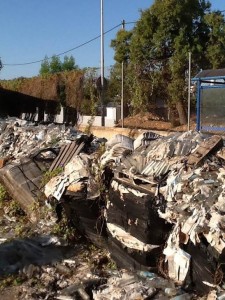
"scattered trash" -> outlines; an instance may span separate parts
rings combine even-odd
[[[78,270],[78,261],[68,257],[50,267],[49,272],[45,271],[43,277],[50,284],[54,277],[52,273],[57,272],[57,282],[60,292],[54,294],[55,299],[73,299],[77,296],[83,299],[144,299],[190,299],[194,295],[204,295],[211,299],[224,299],[225,227],[225,166],[223,138],[219,136],[209,136],[196,132],[175,133],[165,137],[149,132],[142,134],[135,140],[122,135],[117,135],[109,141],[97,139],[91,135],[85,135],[64,126],[50,125],[40,125],[36,126],[13,119],[8,119],[1,124],[0,147],[0,178],[13,198],[18,201],[33,222],[43,228],[48,224],[61,223],[64,213],[70,225],[95,244],[108,250],[117,266],[128,270],[119,272],[103,270],[101,276],[95,275],[90,271],[88,280],[84,278],[70,281],[66,276],[71,276],[71,268]],[[60,240],[51,235],[38,246],[55,247],[64,247]],[[6,259],[4,263],[4,272],[15,272],[22,268],[21,262],[9,265]],[[24,271],[29,278],[41,271],[32,266],[39,261],[30,262]],[[41,209],[47,205],[53,210],[41,217]],[[0,247],[8,247],[2,235]],[[42,251],[35,245],[34,252]],[[45,173],[50,177],[43,181]],[[6,222],[14,222],[9,218]]]

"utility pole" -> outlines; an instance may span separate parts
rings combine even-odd
[[[124,61],[122,61],[121,68],[121,125],[123,129],[124,126]],[[125,28],[125,20],[123,20],[122,23],[122,30],[126,29]]]
[[[101,104],[101,126],[105,126],[104,109],[104,94],[105,90],[104,83],[104,15],[103,13],[104,9],[103,4],[103,0],[101,0],[101,88],[100,92]]]
[[[191,104],[190,106],[191,102],[190,104],[191,100],[191,52],[189,52],[189,64],[188,79],[188,132],[190,129],[190,108]]]

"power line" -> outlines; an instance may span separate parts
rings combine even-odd
[[[77,46],[65,51],[55,55],[54,56],[58,57],[67,53],[73,51],[86,45],[98,39],[102,35],[99,35]],[[44,61],[46,59],[42,59],[38,60],[29,62],[21,63],[3,63],[2,66],[18,66],[29,65],[39,63]],[[104,35],[112,31],[122,25],[121,24],[121,23],[117,25],[105,32],[104,31]],[[48,59],[52,58],[52,56],[49,58]]]
[[[131,24],[136,24],[137,22],[138,21],[133,21],[131,22],[125,22],[126,25]]]
[[[55,55],[54,56],[59,57],[60,56],[75,50],[84,46],[96,40],[102,36],[100,35],[97,36],[77,46],[63,52],[59,53]],[[2,62],[1,67],[6,66],[18,66],[29,65],[39,63],[45,61],[45,59],[40,59],[38,60],[29,62],[21,63],[3,63]],[[104,35],[112,31],[122,25],[121,24],[121,23],[117,25],[108,30],[109,31],[104,32]],[[132,24],[136,24],[137,22],[138,21],[133,21],[131,22],[125,22],[126,25]],[[225,12],[225,10],[217,10],[221,13]],[[51,59],[53,56],[52,56],[48,58],[47,59],[47,60]]]

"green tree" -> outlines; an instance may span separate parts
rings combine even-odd
[[[64,56],[64,61],[62,62],[59,57],[60,56],[54,55],[49,59],[46,55],[41,65],[41,67],[39,73],[41,75],[54,74],[62,71],[66,71],[77,70],[78,68],[79,67],[75,64],[75,60],[73,56],[67,57],[69,56]]]
[[[219,12],[211,12],[210,8],[211,6],[210,2],[205,0],[155,0],[154,4],[148,9],[141,12],[141,16],[136,25],[128,37],[119,32],[116,38],[111,44],[115,51],[115,61],[120,62],[127,57],[129,76],[131,91],[131,104],[134,111],[148,109],[150,104],[155,102],[157,98],[166,100],[168,104],[172,109],[176,109],[179,114],[181,125],[186,122],[185,110],[187,95],[187,88],[188,52],[192,52],[192,74],[197,73],[199,69],[220,68],[225,66],[225,33],[224,16]]]
[[[98,75],[97,72],[97,68],[86,68],[85,70],[84,68],[84,73],[83,92],[83,99],[81,107],[81,113],[86,114],[93,115],[96,113],[96,109],[99,101],[99,97],[96,86],[96,80]]]
[[[140,72],[144,77],[148,73],[152,73],[154,79],[154,73],[158,74],[159,70],[162,74],[166,74],[167,79],[164,83],[167,90],[165,94],[169,105],[176,108],[179,114],[181,124],[186,123],[184,104],[186,100],[185,85],[185,76],[188,65],[188,51],[193,52],[195,58],[201,57],[206,45],[208,30],[209,30],[204,22],[204,16],[209,11],[210,5],[208,1],[200,0],[156,0],[152,7],[142,13],[141,17],[136,26],[133,33],[133,38],[131,42],[131,60],[140,67]],[[150,100],[147,97],[146,101]],[[158,84],[157,80],[155,83]]]
[[[225,22],[224,17],[221,12],[217,11],[209,14],[205,16],[205,20],[210,29],[209,34],[209,38],[206,52],[206,56],[210,63],[213,69],[221,68],[225,66],[224,61],[225,63],[225,53],[224,49],[225,45]]]
[[[115,65],[111,68],[108,86],[107,97],[120,105],[122,94],[121,86],[122,76],[122,64],[123,62],[124,84],[124,112],[125,116],[128,113],[129,109],[130,92],[132,88],[130,84],[130,79],[133,78],[129,76],[130,48],[130,44],[132,35],[132,31],[128,31],[124,29],[119,30],[115,39],[111,41],[111,46],[115,51],[114,58],[116,62]]]
[[[44,76],[50,73],[50,66],[49,61],[47,56],[46,55],[43,61],[42,60],[41,67],[39,73],[41,76]]]
[[[109,81],[108,82],[107,97],[112,101],[119,104],[121,100],[121,64],[117,63],[115,63],[112,67],[110,71]]]
[[[62,64],[62,71],[69,71],[78,69],[78,67],[75,63],[75,60],[73,56],[67,57],[69,56],[64,56],[64,60]]]
[[[129,62],[130,54],[130,43],[132,35],[132,33],[131,31],[127,31],[123,29],[121,29],[117,34],[116,39],[113,39],[111,42],[111,46],[115,51],[115,53],[114,58],[116,62],[121,63],[123,62],[127,64]]]
[[[50,73],[52,74],[57,73],[62,71],[62,62],[60,60],[59,56],[54,55],[51,57],[50,66]]]

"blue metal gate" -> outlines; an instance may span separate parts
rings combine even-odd
[[[197,81],[197,130],[207,132],[215,132],[219,131],[221,132],[225,132],[225,76],[221,76],[219,77],[212,77],[198,78],[194,78],[193,81]]]

